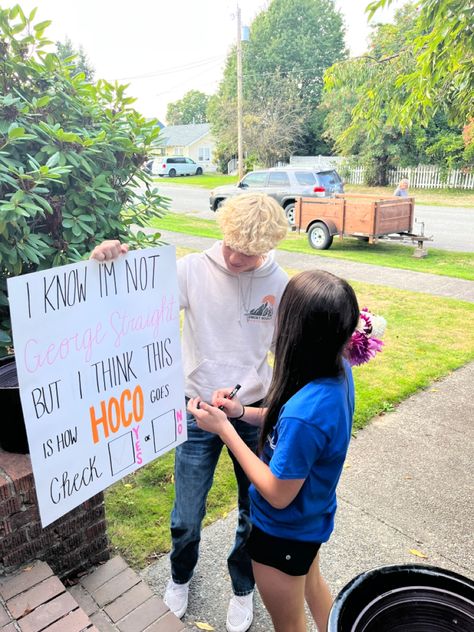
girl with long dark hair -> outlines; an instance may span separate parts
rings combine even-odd
[[[222,389],[214,393],[211,405],[198,398],[191,399],[188,406],[201,428],[218,435],[239,462],[252,484],[250,489],[252,530],[247,544],[257,585],[277,632],[304,632],[306,628],[304,605],[305,599],[320,631],[325,630],[332,601],[329,590],[319,571],[319,548],[329,537],[333,529],[336,506],[336,490],[350,440],[354,407],[354,389],[350,366],[344,356],[346,346],[357,325],[360,311],[354,291],[346,281],[323,271],[306,271],[292,277],[283,294],[278,314],[274,370],[265,408],[244,407],[239,400],[226,398],[232,389]],[[259,456],[255,455],[240,438],[234,428],[236,418],[262,427]]]

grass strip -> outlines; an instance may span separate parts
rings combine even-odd
[[[287,251],[346,260],[363,263],[459,278],[467,280],[474,280],[474,253],[454,252],[430,248],[427,241],[428,256],[419,260],[412,256],[414,247],[380,241],[376,245],[352,238],[335,239],[330,249],[322,251],[313,249],[309,244],[305,233],[289,233],[287,238],[280,243],[279,249]],[[221,234],[215,221],[198,218],[188,214],[170,213],[161,218],[153,221],[152,225],[158,230],[166,230],[203,237],[215,238],[219,239]]]
[[[361,283],[353,283],[361,307],[366,306],[372,311],[385,316],[388,322],[384,351],[368,364],[354,368],[357,401],[354,423],[355,431],[362,429],[374,416],[391,410],[401,401],[420,390],[427,388],[436,380],[474,359],[474,305],[457,300],[440,298],[417,293]],[[174,494],[173,467],[173,453],[168,453],[108,489],[105,494],[108,531],[112,545],[134,567],[141,568],[170,549],[169,522]],[[224,516],[236,506],[236,488],[232,465],[227,453],[223,451],[208,500],[207,514],[204,525]]]

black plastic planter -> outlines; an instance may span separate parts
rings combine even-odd
[[[27,437],[19,393],[18,380],[15,361],[13,357],[9,356],[0,360],[0,410],[2,411],[0,425],[0,445],[4,451],[25,454],[29,452]]]
[[[420,565],[398,565],[378,568],[359,575],[348,583],[341,591],[334,602],[329,619],[327,632],[474,632],[474,582],[465,577],[440,568]]]

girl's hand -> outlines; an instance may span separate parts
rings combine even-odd
[[[225,388],[217,390],[213,393],[211,401],[212,406],[218,407],[222,406],[223,410],[228,418],[238,417],[242,414],[243,410],[243,406],[241,402],[236,397],[230,400],[226,397],[232,392],[232,388]]]
[[[119,256],[128,252],[129,248],[128,244],[123,244],[118,240],[106,240],[94,248],[90,256],[90,259],[94,259],[100,262],[113,260],[118,258]]]
[[[189,400],[187,407],[188,411],[195,417],[198,427],[204,430],[219,435],[230,422],[228,420],[225,412],[204,402],[198,397]]]

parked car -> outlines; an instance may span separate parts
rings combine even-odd
[[[252,171],[245,175],[237,185],[226,185],[218,187],[210,193],[210,209],[216,211],[226,198],[246,192],[262,192],[274,197],[284,210],[290,225],[294,224],[295,199],[301,196],[310,197],[332,197],[339,193],[344,193],[343,182],[336,170],[320,170],[312,168],[282,167],[276,167],[265,170]]]
[[[190,158],[182,156],[166,156],[161,158],[157,158],[153,161],[152,170],[152,175],[175,177],[175,176],[194,175],[202,175],[203,169],[200,165]]]

